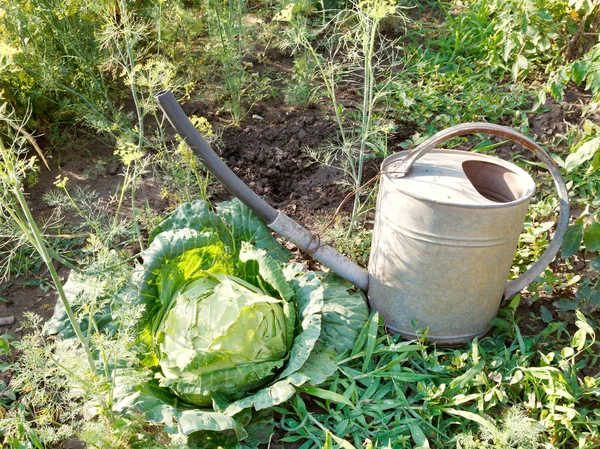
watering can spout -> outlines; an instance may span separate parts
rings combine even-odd
[[[330,246],[320,242],[319,238],[284,214],[269,205],[237,177],[217,155],[194,127],[169,89],[158,93],[155,98],[163,112],[171,124],[196,155],[200,158],[205,166],[228,190],[268,224],[270,229],[291,242],[302,250],[308,252],[313,258],[362,290],[367,291],[369,280],[368,272]]]

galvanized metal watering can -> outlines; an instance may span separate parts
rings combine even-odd
[[[167,118],[205,165],[228,189],[267,223],[270,228],[367,293],[371,307],[380,313],[388,329],[409,338],[416,336],[416,329],[428,327],[428,339],[443,344],[460,344],[474,337],[486,334],[490,329],[489,321],[495,317],[502,299],[509,298],[530,284],[556,256],[568,225],[569,205],[567,190],[558,170],[546,152],[529,138],[509,128],[485,123],[473,123],[454,126],[435,135],[414,149],[392,155],[383,162],[369,267],[368,272],[315,237],[312,233],[266,203],[246,186],[220,159],[200,136],[170,92],[164,90],[156,98]],[[542,257],[522,276],[510,282],[506,282],[529,202],[535,191],[534,181],[526,172],[513,164],[490,156],[474,153],[436,148],[453,136],[480,133],[508,138],[531,150],[547,167],[554,180],[560,203],[560,215],[553,239]]]

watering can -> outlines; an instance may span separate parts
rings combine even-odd
[[[415,338],[420,329],[428,328],[428,339],[442,345],[461,344],[476,336],[484,336],[491,328],[489,322],[496,316],[502,300],[512,297],[537,278],[559,251],[569,221],[569,201],[566,187],[551,157],[532,140],[510,128],[486,123],[468,123],[454,126],[436,134],[412,150],[399,152],[383,160],[368,272],[342,255],[283,213],[274,209],[251,190],[226,166],[195,129],[169,90],[156,95],[157,102],[174,128],[214,175],[236,196],[268,224],[269,228],[311,255],[316,260],[367,293],[370,307],[381,315],[387,328],[407,338]],[[535,190],[535,183],[527,173],[512,163],[483,154],[436,148],[450,138],[475,132],[511,139],[531,151],[547,166],[558,192],[560,206],[558,223],[553,239],[544,253],[522,276],[506,283],[530,200]]]

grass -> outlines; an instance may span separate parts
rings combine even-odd
[[[595,447],[599,444],[597,426],[599,418],[592,408],[575,408],[580,402],[594,399],[598,386],[598,378],[577,376],[581,369],[597,367],[595,332],[582,314],[577,314],[576,331],[572,336],[564,323],[550,323],[536,336],[522,334],[515,311],[518,301],[513,301],[511,305],[501,311],[496,330],[491,336],[473,340],[467,347],[455,350],[435,348],[424,341],[406,342],[386,333],[377,315],[373,315],[350,357],[339,361],[340,371],[337,377],[322,387],[324,393],[316,398],[317,406],[309,411],[303,398],[298,398],[289,408],[281,409],[283,427],[293,432],[285,440],[294,441],[297,435],[311,442],[301,447],[321,447],[326,439],[323,430],[339,436],[352,435],[350,441],[354,447],[361,447],[367,438],[377,447],[455,447],[460,441],[463,447],[488,447],[493,448],[542,447],[542,441],[552,442],[556,448],[569,441],[580,443],[579,447]]]

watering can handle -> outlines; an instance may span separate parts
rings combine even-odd
[[[554,181],[558,194],[560,206],[558,223],[554,237],[546,250],[533,266],[517,279],[507,283],[504,293],[504,299],[508,299],[523,289],[537,278],[556,256],[562,243],[569,221],[569,200],[566,186],[560,174],[559,169],[549,155],[537,144],[533,140],[514,130],[500,125],[476,122],[457,125],[444,130],[431,137],[412,150],[397,168],[394,168],[394,174],[401,177],[407,174],[415,162],[424,155],[451,138],[462,135],[480,133],[497,136],[504,137],[520,144],[535,154],[547,167]]]

